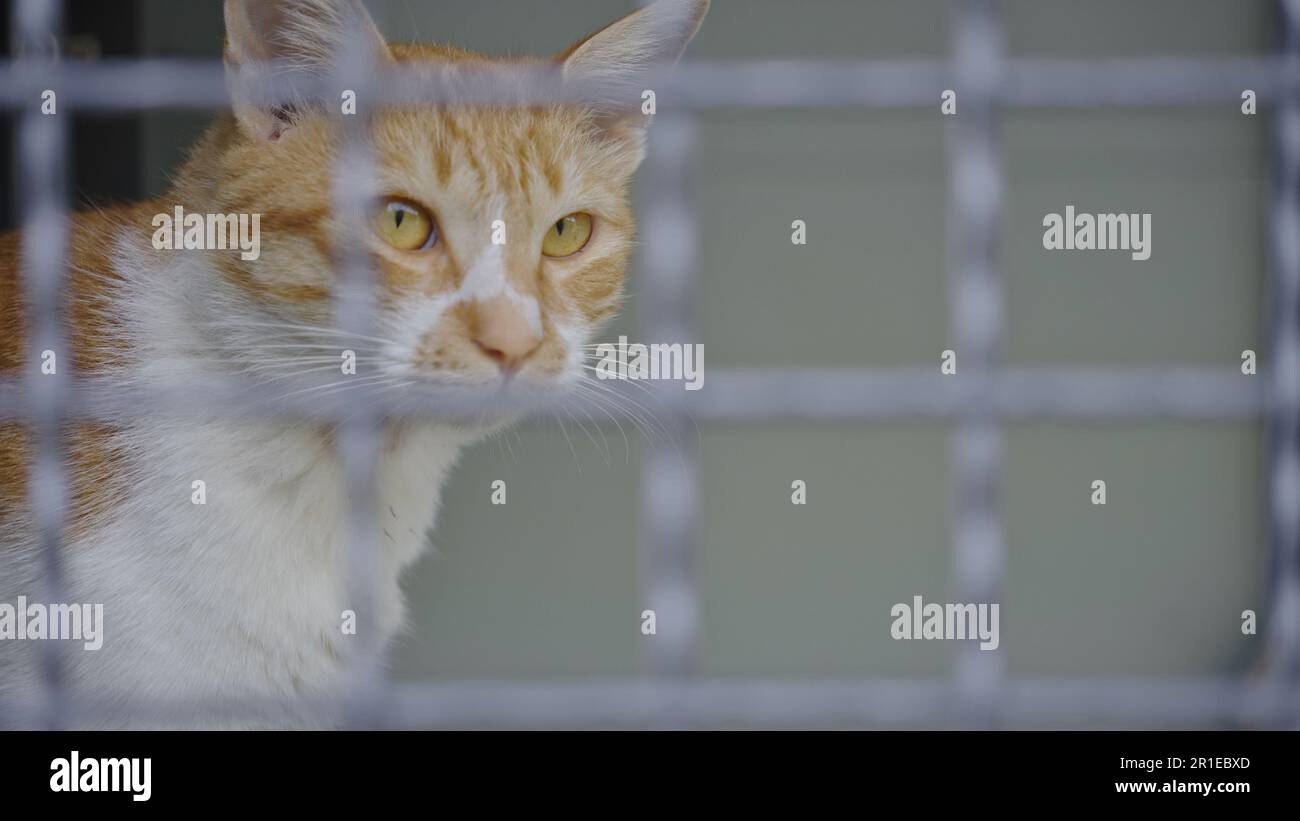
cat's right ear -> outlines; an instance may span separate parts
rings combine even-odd
[[[699,29],[710,6],[710,0],[657,0],[576,43],[560,56],[564,77],[580,80],[588,85],[589,103],[606,134],[615,138],[630,138],[639,156],[644,152],[644,131],[649,119],[642,111],[644,85],[647,77],[677,61]]]
[[[310,76],[326,75],[346,46],[357,44],[356,37],[378,59],[391,56],[384,39],[360,0],[225,0],[224,11],[226,34],[224,56],[235,114],[244,130],[253,136],[274,141],[293,125],[303,106],[309,103],[303,95],[290,94],[270,105],[253,100],[246,84],[266,77],[272,69]]]

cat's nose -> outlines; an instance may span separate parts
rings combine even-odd
[[[536,326],[540,324],[535,314],[531,316],[515,301],[503,296],[473,303],[472,339],[482,352],[498,364],[504,373],[510,374],[518,370],[523,363],[539,346],[542,340],[542,333]]]

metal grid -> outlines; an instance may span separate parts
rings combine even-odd
[[[962,376],[936,380],[934,372],[905,369],[737,370],[711,373],[709,392],[661,391],[669,446],[648,453],[642,472],[640,546],[643,599],[660,614],[646,679],[566,685],[481,683],[393,687],[378,672],[378,647],[360,647],[353,662],[353,694],[342,707],[351,726],[837,725],[841,724],[1006,726],[1088,722],[1167,724],[1226,722],[1288,726],[1300,717],[1300,227],[1300,0],[1281,0],[1286,44],[1277,59],[1048,61],[1006,58],[995,0],[956,0],[953,61],[871,61],[847,65],[780,61],[688,65],[653,80],[668,109],[655,126],[643,179],[643,279],[638,299],[645,332],[658,339],[691,339],[689,318],[697,242],[686,184],[694,136],[692,111],[720,107],[934,107],[943,88],[958,89],[962,114],[952,120],[949,145],[951,329],[962,359]],[[1000,654],[960,643],[954,680],[864,680],[855,682],[705,681],[692,677],[700,610],[695,580],[697,473],[688,427],[694,419],[735,423],[784,419],[869,423],[920,416],[954,421],[953,568],[962,600],[996,602],[1003,582],[1004,548],[997,493],[1002,471],[1002,425],[1014,419],[1264,418],[1270,426],[1270,505],[1276,581],[1268,637],[1273,675],[1265,679],[1007,679]],[[1234,369],[1007,369],[998,363],[1005,313],[996,249],[1003,190],[998,113],[1007,106],[1063,107],[1236,104],[1244,87],[1275,106],[1278,178],[1272,208],[1273,347],[1264,378],[1244,388]],[[20,115],[25,288],[34,350],[66,351],[58,317],[68,244],[62,178],[69,111],[225,107],[228,95],[221,64],[150,60],[55,67],[48,49],[62,13],[60,0],[17,0],[13,10],[21,57],[0,66],[0,105]],[[0,417],[32,424],[37,444],[31,491],[50,601],[62,600],[58,542],[68,493],[61,435],[67,422],[146,406],[150,413],[187,414],[216,404],[249,414],[319,412],[321,407],[249,402],[246,386],[202,383],[176,390],[106,391],[92,379],[73,381],[61,367],[58,376],[0,382]],[[544,76],[461,78],[453,85],[417,75],[375,78],[365,53],[347,53],[322,89],[361,88],[378,102],[501,101],[567,99],[582,93]],[[377,545],[368,495],[376,456],[380,403],[352,397],[346,409],[341,446],[351,498],[347,516],[352,600],[359,614],[369,607]],[[358,235],[346,237],[335,320],[343,329],[364,334],[372,319],[371,273]],[[335,209],[359,227],[370,165],[363,118],[349,126],[336,181]],[[65,694],[58,642],[45,642],[41,724],[55,728],[91,715],[106,705]],[[284,709],[282,703],[144,705],[161,718]],[[42,117],[37,103],[44,88],[58,88],[61,116]]]

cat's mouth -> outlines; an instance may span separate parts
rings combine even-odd
[[[406,381],[398,396],[390,395],[391,403],[399,409],[415,409],[419,415],[427,414],[455,420],[510,420],[546,409],[564,398],[572,389],[575,379],[562,375],[538,375],[524,371],[472,374],[436,371],[423,373]]]

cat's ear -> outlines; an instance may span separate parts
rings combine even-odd
[[[560,55],[565,79],[576,79],[597,92],[591,98],[602,125],[614,138],[631,137],[640,148],[649,118],[644,110],[646,83],[655,72],[677,62],[700,27],[709,8],[710,0],[658,0],[585,38]]]
[[[275,66],[305,75],[318,76],[326,73],[346,47],[357,43],[356,38],[378,58],[390,56],[384,39],[360,0],[224,0],[226,39],[224,57],[232,91],[234,111],[242,127],[251,135],[275,141],[294,121],[306,101],[297,95],[291,95],[273,105],[258,105],[241,88],[241,83],[258,78]]]

